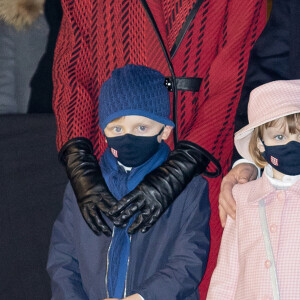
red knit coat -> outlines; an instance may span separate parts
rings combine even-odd
[[[106,147],[98,122],[98,97],[101,85],[110,75],[114,69],[129,64],[142,64],[158,70],[166,75],[170,74],[162,49],[147,15],[139,0],[61,0],[64,13],[55,53],[54,70],[54,92],[53,107],[57,120],[57,145],[58,149],[72,137],[85,137],[91,140],[94,146],[95,153],[98,159]],[[247,67],[250,50],[263,29],[266,18],[266,0],[204,0],[186,31],[182,40],[172,58],[175,74],[179,77],[201,77],[203,81],[199,92],[179,92],[177,112],[178,120],[178,140],[189,140],[205,148],[219,159],[225,176],[230,166],[233,144],[234,119]],[[147,0],[167,49],[170,53],[178,36],[182,34],[182,29],[198,1],[186,0]],[[221,176],[218,178],[209,180],[211,209],[211,247],[209,261],[205,276],[200,286],[201,299],[205,299],[210,277],[215,266],[222,232],[218,214],[218,198]]]

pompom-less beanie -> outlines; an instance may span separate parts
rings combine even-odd
[[[104,82],[100,90],[99,103],[99,117],[101,130],[104,130],[108,123],[122,116],[133,115],[143,116],[164,124],[174,126],[174,124],[169,118],[170,110],[169,93],[164,84],[165,77],[159,72],[153,69],[144,66],[136,65],[127,65],[125,66],[114,70],[108,80]]]

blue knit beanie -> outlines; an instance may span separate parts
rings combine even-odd
[[[168,90],[164,85],[164,76],[159,72],[153,69],[144,66],[130,65],[126,65],[126,66],[113,71],[110,78],[104,82],[101,88],[99,99],[99,112],[100,126],[103,132],[108,123],[122,116],[135,115],[146,117],[166,125],[176,126],[169,118],[170,111],[169,94]]]

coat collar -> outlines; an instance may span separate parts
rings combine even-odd
[[[255,184],[253,184],[249,193],[248,200],[248,204],[258,205],[258,202],[262,199],[266,198],[266,204],[267,204],[273,201],[274,197],[266,197],[270,195],[270,194],[282,191],[284,192],[284,190],[279,190],[274,187],[270,182],[266,174],[266,172],[264,172],[261,178],[257,179]],[[297,182],[292,185],[289,189],[289,191],[295,192],[298,196],[300,193],[300,180],[297,181]]]

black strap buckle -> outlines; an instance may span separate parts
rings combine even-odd
[[[176,86],[178,91],[187,91],[198,92],[200,88],[202,80],[202,78],[186,77],[176,77]],[[171,93],[174,89],[174,82],[172,77],[166,77],[164,83],[164,84]]]
[[[169,92],[172,92],[173,90],[173,81],[171,77],[166,77],[164,83],[164,84],[167,88]]]

